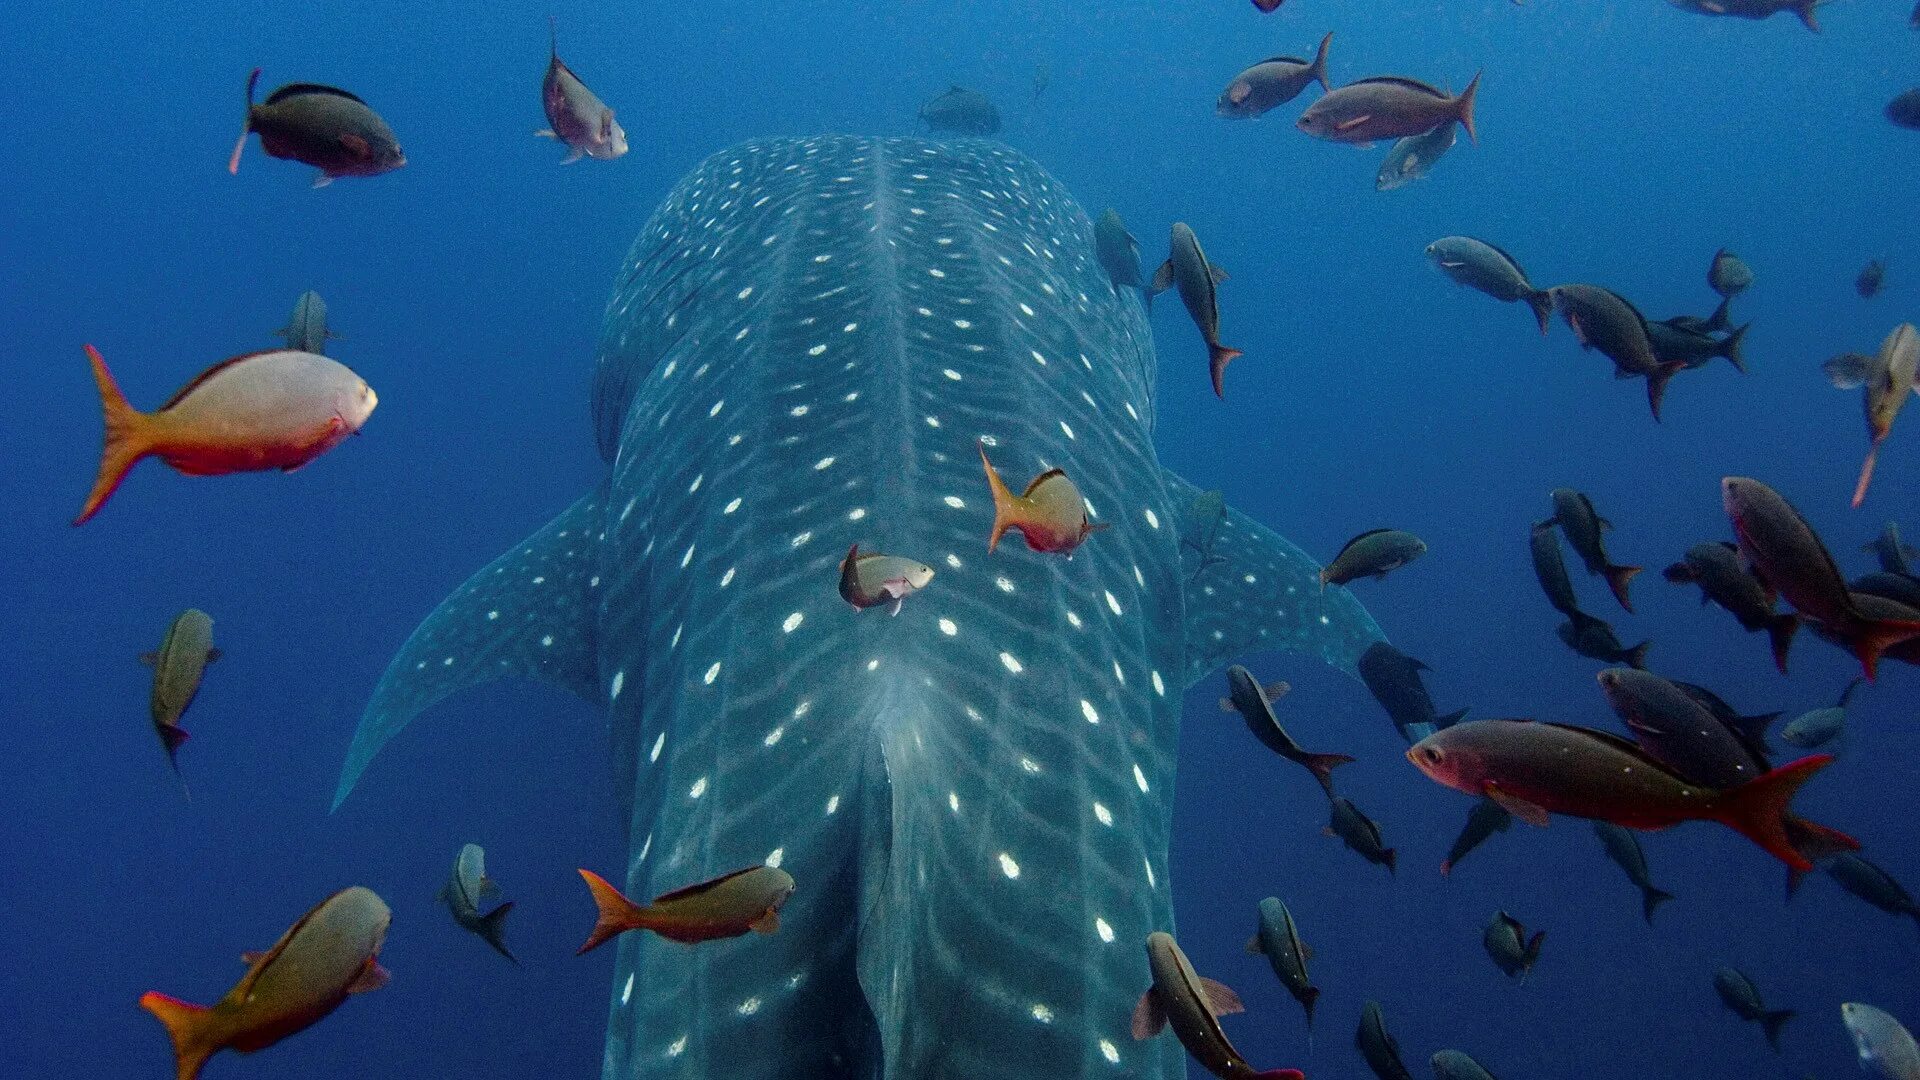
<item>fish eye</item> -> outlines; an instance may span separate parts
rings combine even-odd
[[[1423,760],[1430,765],[1438,764],[1441,760],[1443,755],[1441,751],[1435,748],[1429,747],[1422,748],[1419,752]]]

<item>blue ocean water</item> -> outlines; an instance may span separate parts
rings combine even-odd
[[[1865,443],[1857,397],[1827,388],[1818,361],[1843,350],[1870,351],[1920,296],[1910,139],[1879,114],[1913,72],[1905,9],[1879,0],[1822,7],[1819,36],[1793,21],[1706,20],[1656,2],[1427,4],[1384,10],[1299,0],[1266,17],[1245,3],[724,3],[683,6],[380,4],[11,7],[0,15],[0,51],[24,89],[2,146],[0,339],[13,406],[0,434],[10,738],[0,760],[1,1073],[22,1077],[167,1075],[166,1036],[133,1002],[149,988],[210,1002],[304,909],[345,884],[370,885],[394,906],[389,985],[256,1059],[218,1058],[208,1076],[596,1076],[612,957],[572,957],[592,914],[573,868],[616,865],[624,848],[603,724],[589,707],[538,686],[498,685],[459,696],[394,744],[339,814],[326,807],[354,723],[388,657],[444,593],[600,478],[585,405],[600,315],[622,253],[671,183],[709,153],[750,135],[915,132],[918,105],[955,82],[996,98],[1008,141],[1054,172],[1090,211],[1116,206],[1157,262],[1171,220],[1190,222],[1222,267],[1222,339],[1247,351],[1214,399],[1196,333],[1171,297],[1156,306],[1161,461],[1324,558],[1365,527],[1407,527],[1432,546],[1421,563],[1356,590],[1398,647],[1426,661],[1440,708],[1615,726],[1587,662],[1564,649],[1526,563],[1526,530],[1556,485],[1582,488],[1612,521],[1615,558],[1648,566],[1628,617],[1576,568],[1576,588],[1629,642],[1652,638],[1654,670],[1711,686],[1749,713],[1829,705],[1856,665],[1808,636],[1782,679],[1761,642],[1656,573],[1694,542],[1726,536],[1718,478],[1751,474],[1797,503],[1852,573],[1870,568],[1859,548],[1889,517],[1920,533],[1915,433],[1896,427],[1866,509],[1845,506]],[[1349,1042],[1363,999],[1379,999],[1417,1075],[1435,1048],[1465,1049],[1503,1077],[1847,1075],[1854,1067],[1837,1004],[1860,999],[1920,1021],[1915,928],[1844,895],[1822,874],[1784,906],[1779,865],[1727,831],[1699,824],[1643,838],[1657,882],[1680,897],[1644,926],[1636,897],[1581,821],[1512,829],[1442,879],[1435,868],[1472,803],[1419,777],[1365,689],[1303,657],[1244,661],[1295,686],[1281,714],[1304,744],[1359,756],[1338,778],[1401,853],[1393,879],[1321,835],[1325,801],[1217,709],[1218,675],[1189,692],[1172,863],[1181,942],[1199,970],[1238,988],[1249,1009],[1226,1028],[1252,1062],[1330,1077],[1364,1075]],[[96,344],[137,406],[151,407],[215,359],[271,345],[296,295],[312,287],[329,301],[339,357],[381,393],[367,432],[302,472],[199,480],[143,464],[93,523],[67,528],[97,462],[99,407],[79,346]],[[1758,275],[1734,313],[1753,322],[1747,378],[1719,362],[1676,379],[1656,426],[1641,393],[1558,326],[1542,340],[1526,312],[1454,286],[1427,266],[1422,247],[1453,232],[1498,242],[1542,285],[1585,280],[1627,292],[1653,317],[1711,310],[1706,260],[1729,245]],[[1379,155],[1312,141],[1291,127],[1302,100],[1254,123],[1216,120],[1211,102],[1236,70],[1274,52],[1304,54],[1330,29],[1334,81],[1395,72],[1458,88],[1481,69],[1480,146],[1459,145],[1427,180],[1391,194],[1372,190]],[[1852,831],[1894,876],[1920,887],[1908,796],[1916,784],[1915,673],[1895,664],[1857,699],[1841,761],[1800,799],[1807,816]],[[411,163],[396,174],[308,190],[310,170],[249,150],[236,178],[222,170],[254,65],[264,82],[323,81],[353,88],[392,122]],[[183,606],[209,610],[223,651],[186,723],[184,802],[146,723],[144,652]],[[551,12],[567,62],[618,111],[634,148],[622,161],[558,167],[559,148],[534,138]],[[478,840],[511,900],[516,970],[454,926],[433,898],[460,843]],[[1295,910],[1325,994],[1311,1051],[1296,1007],[1243,943],[1266,894]],[[1716,1001],[1710,975],[1722,963],[1751,972],[1773,1005],[1800,1009],[1778,1056]],[[1480,928],[1497,907],[1548,933],[1543,961],[1525,987],[1504,979],[1481,953]],[[1890,258],[1887,292],[1863,302],[1850,283],[1868,257]]]

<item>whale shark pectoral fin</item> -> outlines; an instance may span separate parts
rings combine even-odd
[[[1385,636],[1363,606],[1346,590],[1320,591],[1318,564],[1300,548],[1238,511],[1203,499],[1194,510],[1200,489],[1170,472],[1162,472],[1171,503],[1183,508],[1178,528],[1182,537],[1215,529],[1203,560],[1184,558],[1196,571],[1185,576],[1185,685],[1190,686],[1243,653],[1271,649],[1309,653],[1352,675],[1361,652]]]
[[[418,714],[457,691],[505,676],[530,677],[567,690],[593,703],[604,699],[598,676],[594,627],[606,487],[602,485],[515,547],[480,570],[455,590],[417,627],[383,674],[356,730],[332,804],[337,810],[377,752]]]

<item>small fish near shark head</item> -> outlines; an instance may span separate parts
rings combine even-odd
[[[829,137],[751,142],[708,159],[674,190],[636,240],[606,313],[592,409],[608,480],[455,590],[411,636],[378,685],[350,750],[335,805],[411,718],[458,690],[506,675],[538,678],[605,707],[629,823],[629,856],[610,882],[630,896],[646,896],[761,862],[798,882],[775,934],[689,946],[642,933],[618,938],[604,1075],[822,1077],[1181,1076],[1185,1057],[1173,1040],[1132,1041],[1127,1019],[1149,976],[1139,942],[1172,924],[1167,859],[1181,690],[1241,653],[1267,648],[1308,652],[1349,673],[1380,630],[1345,590],[1318,592],[1317,565],[1294,546],[1159,467],[1152,443],[1154,356],[1141,305],[1115,290],[1094,249],[1094,226],[1062,187],[1026,158],[994,142]],[[1012,477],[1065,470],[1098,531],[1069,559],[1016,543],[985,550],[995,507],[976,446]],[[835,594],[838,571],[856,541],[862,552],[903,553],[939,576],[892,617],[871,617]],[[1183,567],[1183,538],[1204,529],[1207,559]]]

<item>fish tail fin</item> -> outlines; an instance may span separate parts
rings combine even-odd
[[[1212,384],[1217,396],[1224,400],[1223,379],[1227,365],[1234,359],[1243,355],[1243,351],[1216,342],[1209,342],[1209,367]]]
[[[508,960],[518,965],[519,961],[509,950],[505,944],[504,935],[506,918],[515,905],[515,901],[504,902],[481,918],[480,934],[485,941]]]
[[[1877,440],[1869,446],[1851,501],[1851,506],[1856,509],[1862,505],[1870,483],[1877,459],[1878,442]]]
[[[1861,662],[1868,680],[1875,681],[1879,657],[1889,648],[1920,636],[1920,621],[1861,618],[1858,629],[1849,639],[1850,648]]]
[[[90,519],[118,487],[134,464],[154,451],[150,418],[132,407],[122,393],[100,354],[92,345],[86,345],[86,350],[101,398],[105,432],[102,456],[95,482],[81,510],[71,524],[78,526]]]
[[[178,1080],[195,1080],[208,1059],[218,1048],[213,1038],[209,1021],[210,1009],[183,1001],[158,992],[148,992],[139,998],[139,1005],[158,1019],[167,1030],[174,1046]]]
[[[557,17],[550,13],[549,19],[550,27],[550,57],[557,57]]]
[[[247,82],[246,95],[247,109],[241,133],[236,143],[228,164],[229,173],[236,175],[247,138],[252,130],[251,125],[255,91],[262,69],[257,67],[251,71]]]
[[[1744,337],[1751,326],[1750,322],[1733,329],[1731,333],[1721,344],[1721,354],[1743,375],[1748,372],[1743,356],[1741,348]]]
[[[982,441],[976,443],[990,487],[994,512],[994,519],[989,539],[988,548],[989,553],[993,552],[1007,529],[1016,524],[1017,507],[1014,496],[988,458]]]
[[[1784,901],[1790,904],[1796,894],[1798,889],[1808,874],[1790,867],[1786,871],[1784,890]]]
[[[1616,565],[1609,564],[1604,567],[1603,573],[1611,590],[1622,607],[1629,614],[1634,613],[1629,595],[1628,586],[1633,577],[1640,573],[1644,568],[1638,566]]]
[[[1258,1072],[1253,1074],[1252,1080],[1305,1080],[1305,1075],[1301,1070],[1290,1068],[1283,1068]]]
[[[1306,1025],[1311,1039],[1312,1024],[1315,1007],[1322,991],[1315,987],[1309,986],[1301,992],[1301,1001],[1305,1014]],[[1916,918],[1920,920],[1920,912],[1916,912]]]
[[[1551,293],[1547,290],[1535,290],[1526,295],[1525,300],[1535,316],[1543,337],[1549,333],[1554,306]]]
[[[1625,660],[1628,666],[1640,670],[1646,670],[1646,656],[1652,645],[1652,641],[1646,640],[1632,647],[1626,651]]]
[[[1775,1051],[1779,1051],[1779,1035],[1786,1022],[1797,1015],[1797,1011],[1792,1009],[1781,1009],[1764,1012],[1761,1021],[1768,1043]]]
[[[1326,74],[1328,49],[1333,34],[1329,31],[1322,39],[1318,46],[1315,58],[1309,69],[1309,73],[1322,87],[1324,92],[1330,91],[1330,85]]]
[[[1795,13],[1809,30],[1815,32],[1821,32],[1816,17],[1816,9],[1821,0],[1802,0],[1794,9]]]
[[[1731,297],[1725,297],[1715,309],[1707,321],[1707,329],[1711,332],[1720,332],[1730,329],[1730,309]]]
[[[1436,717],[1433,727],[1437,730],[1442,730],[1461,722],[1469,712],[1469,708],[1462,708],[1451,713]]]
[[[1474,107],[1481,76],[1481,72],[1477,72],[1458,99],[1458,120],[1469,136],[1471,142],[1477,145],[1477,135],[1474,118]]]
[[[1766,624],[1772,655],[1780,674],[1786,674],[1788,653],[1792,641],[1801,623],[1800,617],[1795,612],[1777,614]]]
[[[1385,848],[1382,852],[1382,856],[1384,863],[1388,868],[1391,875],[1397,876],[1397,856],[1395,848]]]
[[[1538,960],[1546,931],[1537,931],[1526,944],[1523,955],[1524,962],[1529,973],[1532,967]]]
[[[597,921],[585,943],[578,949],[576,955],[584,954],[623,932],[641,927],[643,919],[642,910],[610,883],[591,871],[581,869],[577,870],[588,886],[598,912]]]
[[[1651,411],[1656,422],[1660,422],[1660,409],[1668,383],[1674,375],[1685,368],[1684,362],[1673,361],[1659,364],[1646,375],[1647,394]]]
[[[1643,887],[1643,919],[1651,926],[1654,912],[1661,904],[1674,899],[1674,895],[1649,884]]]
[[[1831,754],[1809,756],[1780,767],[1737,787],[1723,792],[1715,808],[1715,819],[1734,829],[1789,866],[1803,871],[1811,869],[1813,864],[1794,845],[1787,831],[1790,801],[1805,782],[1833,762]],[[1832,833],[1833,837],[1853,842],[1843,834]]]
[[[1306,753],[1299,762],[1313,774],[1327,793],[1332,795],[1332,769],[1351,762],[1357,759],[1349,755],[1334,753]]]

